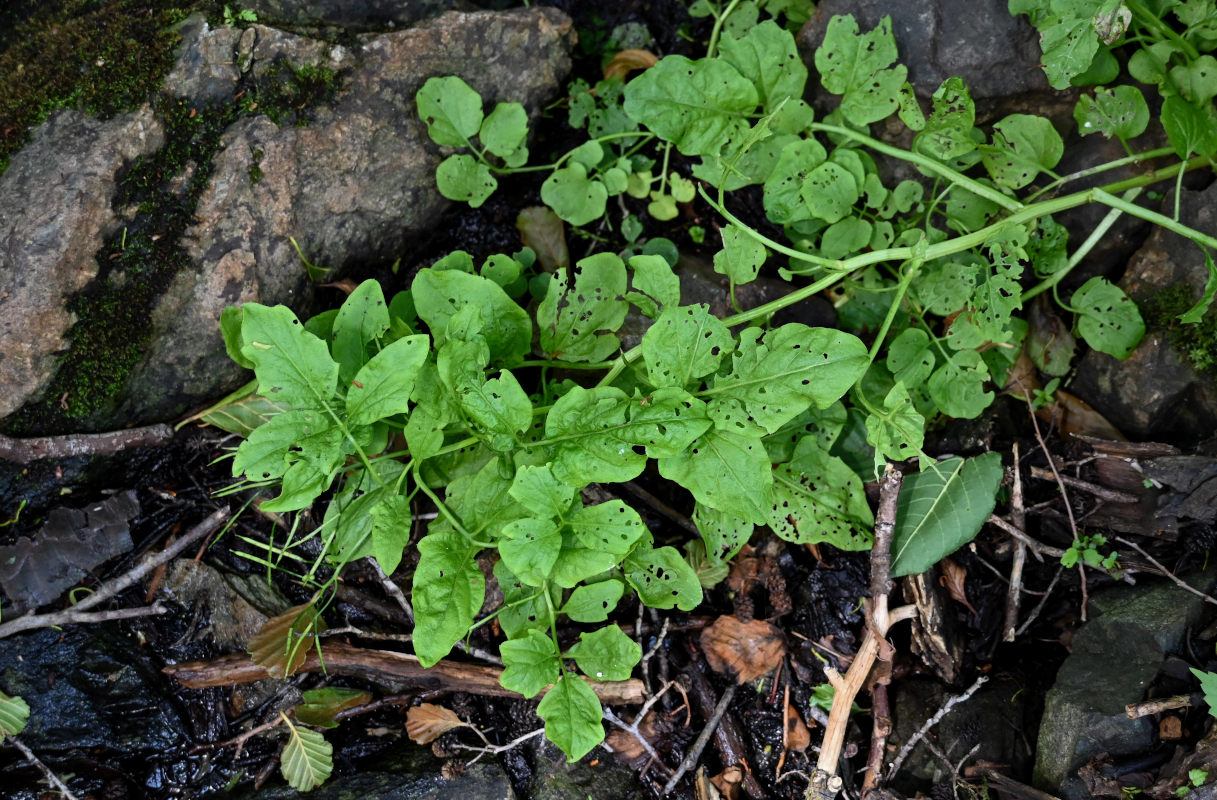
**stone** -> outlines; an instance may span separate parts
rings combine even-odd
[[[13,156],[7,169],[0,177],[0,384],[7,388],[0,396],[0,419],[13,412],[27,399],[43,392],[56,371],[58,354],[70,347],[68,333],[77,316],[65,306],[64,299],[84,289],[98,274],[96,255],[104,242],[121,224],[110,204],[116,193],[117,172],[126,164],[162,147],[164,127],[147,106],[104,122],[73,111],[58,112],[36,131],[29,145]]]
[[[13,389],[0,398],[0,425],[22,435],[104,430],[172,419],[217,399],[249,379],[224,353],[217,320],[224,306],[249,302],[288,305],[305,317],[312,308],[312,289],[300,255],[340,276],[391,263],[432,230],[449,204],[435,189],[434,172],[443,154],[430,140],[414,108],[414,95],[428,77],[455,74],[469,82],[488,102],[519,101],[534,115],[569,71],[574,32],[568,17],[553,9],[520,9],[506,12],[452,13],[402,32],[361,35],[343,47],[264,26],[213,27],[196,17],[182,25],[183,45],[156,106],[103,123],[72,112],[54,116],[0,178],[0,317],[0,382]],[[169,224],[153,231],[138,193],[116,202],[115,182],[157,154],[166,127],[157,115],[174,114],[178,127],[220,125],[198,158],[172,167],[180,174],[155,177],[168,187]],[[125,224],[148,249],[148,258],[127,254]],[[93,315],[86,336],[67,307],[74,304]],[[115,354],[88,357],[85,350],[104,337]],[[308,109],[298,109],[289,88],[298,83]]]
[[[1090,797],[1076,771],[1089,760],[1103,754],[1117,757],[1141,754],[1153,745],[1155,727],[1149,718],[1129,719],[1123,710],[1127,704],[1140,701],[1160,671],[1167,654],[1180,648],[1187,627],[1197,624],[1205,610],[1203,600],[1170,582],[1150,586],[1118,587],[1092,595],[1089,608],[1094,617],[1079,630],[1072,640],[1072,651],[1059,670],[1052,688],[1047,694],[1037,742],[1034,785],[1068,800],[1083,800]],[[1194,587],[1207,592],[1217,576],[1210,572],[1194,574],[1184,580]]]
[[[1192,440],[1209,436],[1217,425],[1217,317],[1211,310],[1198,325],[1184,324],[1176,318],[1201,297],[1207,277],[1203,253],[1192,241],[1157,227],[1131,260],[1119,286],[1139,305],[1148,325],[1145,339],[1125,361],[1092,350],[1081,359],[1070,391],[1097,408],[1124,434],[1135,439],[1175,438]],[[1182,190],[1180,222],[1210,235],[1217,234],[1217,188],[1211,186],[1203,191]],[[1174,193],[1163,201],[1162,213],[1174,214]]]
[[[380,30],[407,27],[450,10],[467,10],[471,4],[457,0],[360,0],[356,3],[349,0],[246,0],[241,8],[255,12],[260,22],[300,27],[336,26],[348,30]]]
[[[527,796],[532,800],[570,800],[574,798],[594,797],[613,798],[617,800],[639,800],[653,795],[641,783],[634,771],[598,749],[578,762],[569,763],[563,753],[548,741],[538,738],[527,744],[533,763],[532,778],[528,785]]]

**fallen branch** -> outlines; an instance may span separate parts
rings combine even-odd
[[[321,646],[321,657],[312,649],[297,672],[314,672],[358,676],[373,682],[388,684],[408,684],[421,689],[518,698],[519,694],[503,688],[499,683],[501,669],[453,662],[441,662],[429,668],[422,667],[417,658],[410,654],[356,647],[340,643],[326,643]],[[221,687],[249,683],[271,677],[266,669],[256,664],[245,654],[234,654],[207,661],[189,662],[166,666],[162,671],[189,688]],[[603,703],[618,705],[641,704],[645,698],[641,681],[632,679],[618,682],[586,681]]]
[[[922,741],[928,732],[950,712],[954,707],[970,698],[977,690],[987,682],[987,676],[981,675],[970,687],[961,694],[953,696],[946,701],[933,716],[931,716],[903,746],[889,768],[887,776],[889,780],[896,775],[906,758],[918,742]]]
[[[110,599],[138,581],[161,565],[171,560],[197,540],[214,532],[228,517],[229,511],[226,507],[218,509],[166,549],[120,576],[106,583],[68,609],[44,614],[31,613],[0,625],[0,639],[23,631],[46,627],[98,621],[99,616],[82,614],[88,609]],[[151,612],[145,609],[137,609],[145,614],[164,612]],[[142,614],[129,614],[136,617]],[[110,619],[119,618],[111,615]]]
[[[1208,603],[1217,605],[1217,599],[1191,586],[1178,577],[1142,548],[1133,542],[1122,537],[1115,537],[1116,541],[1131,547],[1146,559],[1165,576],[1181,588],[1201,598]]]
[[[1139,498],[1132,494],[1112,489],[1078,478],[1033,466],[1031,470],[1032,477],[1042,480],[1058,480],[1066,485],[1086,492],[1102,500],[1117,503],[1139,503]]]
[[[77,796],[72,793],[69,789],[47,765],[39,759],[33,751],[16,737],[11,736],[0,736],[0,741],[9,743],[16,747],[23,755],[29,761],[42,772],[47,781],[60,793],[65,800],[78,800]]]
[[[1026,560],[1027,546],[1021,539],[1015,538],[1003,626],[1002,641],[1013,642],[1015,638],[1021,601],[1021,591],[1022,575]],[[1013,451],[1011,512],[1015,528],[1023,530],[1026,526],[1022,487],[1019,447],[1015,441]]]
[[[18,439],[0,435],[0,459],[20,464],[28,464],[34,461],[50,458],[64,458],[86,455],[110,455],[132,447],[164,445],[174,437],[174,431],[168,425],[157,424],[143,427],[103,433],[67,435]]]
[[[672,776],[665,785],[661,793],[665,795],[671,793],[687,771],[698,762],[705,747],[724,715],[738,687],[733,683],[724,692],[715,707],[712,716],[703,729]]]
[[[1169,697],[1147,700],[1126,705],[1125,710],[1126,716],[1131,719],[1136,719],[1160,713],[1165,711],[1189,707],[1200,702],[1204,698],[1200,693],[1188,695],[1177,695]]]

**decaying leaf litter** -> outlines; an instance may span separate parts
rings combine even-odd
[[[1061,595],[1044,590],[1041,604],[1028,612],[1019,601],[1028,586],[1077,586],[1082,601],[1075,616],[1085,618],[1088,580],[1098,583],[1143,572],[1177,572],[1202,549],[1182,554],[1170,541],[1154,542],[1162,552],[1174,555],[1172,569],[1131,539],[1127,544],[1144,562],[1123,550],[1115,561],[1094,535],[1082,536],[1088,518],[1103,512],[1108,520],[1121,517],[1112,505],[1143,505],[1150,490],[1170,489],[1163,507],[1171,513],[1151,517],[1164,530],[1189,531],[1212,522],[1206,515],[1206,471],[1211,461],[1178,462],[1168,458],[1198,458],[1156,445],[1122,445],[1109,441],[1110,426],[1096,432],[1074,419],[1071,441],[1053,437],[1066,429],[1059,416],[1065,400],[1044,403],[1050,393],[1033,384],[1034,373],[1015,373],[1024,379],[1011,382],[992,413],[999,430],[965,448],[972,457],[922,464],[920,472],[910,469],[897,503],[895,489],[888,488],[888,500],[896,509],[883,516],[881,499],[856,476],[867,474],[866,458],[848,463],[814,444],[831,426],[818,425],[819,434],[789,443],[784,458],[767,449],[763,453],[779,461],[770,495],[751,496],[745,483],[732,486],[729,472],[708,476],[682,452],[681,440],[627,440],[633,446],[655,449],[645,455],[659,459],[658,468],[647,467],[645,457],[595,464],[596,449],[558,449],[553,466],[527,465],[517,473],[514,498],[537,516],[519,516],[498,551],[515,576],[534,586],[548,579],[561,563],[569,577],[553,579],[574,594],[557,600],[571,620],[588,623],[609,620],[595,611],[596,603],[610,609],[626,591],[621,581],[601,581],[574,588],[589,569],[544,554],[543,541],[560,539],[559,525],[543,520],[548,514],[581,537],[619,536],[621,545],[632,546],[642,528],[655,532],[694,529],[716,531],[727,550],[740,550],[727,566],[707,559],[715,552],[708,537],[701,554],[707,577],[726,566],[727,578],[708,602],[732,613],[699,617],[691,602],[662,603],[657,595],[646,597],[646,588],[655,578],[666,584],[664,573],[681,569],[675,561],[641,563],[631,571],[630,587],[663,612],[639,609],[634,620],[615,614],[614,622],[575,643],[571,632],[554,630],[552,637],[533,628],[499,653],[507,664],[499,678],[506,689],[534,695],[559,679],[537,710],[558,720],[561,730],[546,733],[570,752],[595,746],[590,730],[601,724],[599,715],[587,719],[582,693],[600,694],[585,688],[557,658],[559,652],[572,659],[588,677],[615,680],[641,673],[639,695],[620,695],[634,704],[647,696],[646,714],[619,715],[603,695],[606,721],[638,744],[644,785],[675,789],[686,774],[703,797],[713,790],[729,795],[742,791],[754,796],[801,796],[798,772],[811,775],[810,755],[796,719],[812,727],[811,741],[818,741],[816,725],[835,721],[832,735],[842,737],[839,746],[859,752],[852,764],[871,764],[858,783],[864,791],[876,786],[882,775],[888,741],[886,684],[903,679],[894,669],[918,663],[907,655],[911,648],[932,671],[957,688],[980,686],[970,680],[978,667],[1002,670],[996,657],[1001,637],[1025,635],[1060,618]],[[302,373],[274,373],[275,365],[260,358],[260,344],[282,340],[295,322],[280,310],[251,310],[236,325],[234,355],[267,372],[258,376],[263,385],[293,385],[306,394],[349,371],[344,413],[351,425],[373,423],[404,408],[412,392],[395,384],[357,336],[343,344],[343,332],[354,328],[335,323],[332,353],[323,353],[308,339],[299,340],[319,365],[334,355],[334,376],[327,367]],[[581,260],[582,271],[570,286],[564,273],[554,276],[539,313],[552,321],[540,334],[541,351],[577,361],[603,361],[617,351],[616,338],[600,331],[614,330],[625,320],[625,304],[583,303],[586,293],[603,293],[624,271],[620,259]],[[782,409],[789,400],[763,398],[766,380],[786,368],[769,360],[765,351],[783,350],[787,341],[806,342],[803,328],[779,327],[766,334],[753,327],[735,346],[728,337],[719,347],[736,347],[732,373],[711,388],[736,397],[742,408],[722,408],[714,425],[759,425],[771,435],[779,434],[793,416]],[[910,418],[917,414],[908,387],[926,379],[924,353],[930,341],[912,326],[894,338],[886,362],[892,374],[904,376],[881,401],[887,413],[872,409],[862,437],[879,452],[870,467],[911,446],[937,454],[934,431],[927,442]],[[297,614],[287,620],[288,664],[309,663],[309,650],[317,651],[309,669],[322,669],[328,660],[330,675],[341,675],[339,652],[345,653],[351,670],[366,677],[369,670],[386,681],[410,671],[387,653],[368,654],[377,631],[349,625],[340,635],[365,639],[350,652],[337,645],[334,657],[327,658],[320,616]],[[528,431],[531,403],[512,373],[505,370],[460,398],[472,428],[486,437],[492,448]],[[478,345],[475,339],[460,339],[452,318],[468,332],[478,325],[458,308],[450,299],[484,290],[461,270],[423,272],[423,281],[415,283],[416,311],[433,331],[445,327],[450,342]],[[986,367],[961,348],[945,368],[928,377],[929,394],[941,411],[953,416],[974,416],[994,399],[990,389],[974,375]],[[980,341],[1010,319],[1009,295],[1020,290],[1011,276],[1015,250],[999,247],[992,251],[996,266],[987,295],[952,328],[955,342]],[[1108,282],[1086,283],[1072,297],[1080,334],[1093,346],[1124,354],[1132,347],[1124,326],[1133,324],[1121,314],[1111,331],[1104,331],[1103,312],[1128,300]],[[696,352],[671,358],[654,334],[639,345],[651,387],[674,389],[659,407],[675,411],[676,390],[719,369],[715,354],[707,367]],[[998,130],[1009,148],[986,156],[985,166],[995,179],[1015,188],[1025,185],[1054,154],[1037,150],[1028,162],[1019,142],[1046,138],[1034,133],[1036,123],[1017,120]],[[319,783],[328,765],[321,755],[329,746],[316,732],[298,725],[300,705],[294,720],[284,715],[263,725],[288,731],[281,761],[303,787]],[[831,519],[839,543],[905,520],[907,530],[893,544],[890,564],[842,550],[807,542],[798,520]],[[546,437],[579,437],[577,416],[586,408],[601,408],[613,426],[628,424],[618,409],[627,397],[575,387],[559,397],[546,422]],[[638,275],[654,269],[662,282],[663,271],[658,261],[635,261],[629,258],[644,314],[648,306],[658,326],[714,328],[716,320],[694,307],[669,316],[662,285],[651,280],[640,284]],[[474,548],[441,530],[427,535],[432,552],[444,554],[441,572],[458,569],[468,583],[503,587],[502,573],[468,567]],[[288,488],[287,471],[307,461],[264,459],[275,452],[274,424],[249,439],[267,449],[243,448],[238,471],[265,479],[281,477]],[[392,574],[396,566],[419,568],[384,544],[377,546],[377,520],[391,516],[408,521],[414,508],[387,497],[362,504],[371,511],[371,552],[379,567]],[[460,644],[472,661],[495,661],[495,625],[506,626],[506,614],[497,620],[455,640],[441,622],[428,639],[427,648]],[[825,683],[840,690],[871,688],[873,729],[867,742],[865,709],[850,715],[850,702],[838,703],[831,716],[816,722],[815,704],[824,705]],[[819,218],[839,222],[858,195],[843,199],[828,191],[794,197]],[[306,409],[279,414],[278,436],[300,424],[334,456],[325,421]],[[524,355],[531,345],[508,325],[481,336],[491,356]],[[726,506],[747,522],[767,523],[774,532],[804,547],[792,547],[764,534],[748,545],[731,519],[704,519]],[[703,132],[651,126],[686,156],[704,155]],[[854,103],[847,114],[855,123],[874,112],[859,93],[863,84],[850,79],[824,85]],[[748,460],[752,450],[747,442],[726,427],[711,440],[716,451],[732,453],[718,462]],[[824,162],[804,185],[836,190],[853,163]],[[1102,472],[1099,466],[1123,448],[1121,462],[1143,476],[1140,492]],[[891,576],[908,575],[910,605],[896,609],[889,620],[884,589]],[[575,498],[573,485],[636,481],[638,492],[626,489],[615,495]],[[755,273],[754,255],[742,256],[728,244],[725,271],[735,282]],[[670,206],[693,201],[673,179],[672,194],[651,198],[650,218],[661,220]],[[399,351],[422,371],[421,336],[399,337],[379,352]],[[941,567],[941,583],[925,579],[943,555],[969,543],[972,531],[988,520],[992,524],[978,540]],[[469,176],[494,192],[470,156],[464,156],[441,181]],[[882,641],[889,623],[916,615],[911,642],[895,633],[895,649]],[[811,340],[812,349],[831,349],[845,361],[865,356],[865,346],[851,352],[839,335],[833,343]],[[586,176],[605,155],[582,154],[591,164],[572,159],[573,176],[558,177],[552,186]],[[337,317],[357,315],[374,295],[357,286]],[[594,510],[626,514],[631,520],[624,528],[579,517]],[[826,778],[819,791],[836,791],[830,776],[839,769],[833,746],[818,764]],[[482,710],[492,721],[476,724],[477,709],[468,709],[457,725],[493,733],[492,706]],[[858,235],[859,225],[852,223],[823,238],[824,251]],[[374,571],[363,576],[376,592],[384,591],[391,600],[403,595]],[[657,479],[656,473],[691,490],[700,504],[690,514],[687,500]],[[261,506],[267,514],[303,508],[285,492],[274,504]],[[512,138],[495,150],[483,139],[483,146],[508,164],[520,142]],[[775,188],[771,202],[778,215],[805,213],[781,203],[793,201]],[[824,609],[824,585],[841,587],[841,608]],[[785,520],[768,512],[769,507],[787,506],[803,504],[803,511]],[[470,676],[448,676],[437,691],[469,687]],[[710,219],[715,212],[712,198],[690,205],[691,212]],[[217,667],[221,675],[239,666],[252,681],[260,671],[231,660]],[[883,81],[893,82],[890,94],[898,94],[903,73],[884,67]],[[1039,556],[1074,565],[1077,574],[1038,564]],[[952,452],[950,427],[936,433],[943,456]],[[807,399],[828,406],[841,390],[820,385],[825,397]],[[1038,401],[1046,417],[1044,431],[1026,409]],[[472,744],[457,730],[445,734],[454,749]],[[316,488],[297,483],[291,490],[301,497],[317,496]],[[478,609],[471,594],[459,599],[470,619]],[[992,505],[999,484],[1009,489],[1010,501]],[[353,504],[376,491],[369,484],[344,502]],[[984,773],[965,773],[966,761],[953,763],[952,773],[973,778]],[[497,305],[505,317],[519,316],[519,306]],[[1187,133],[1184,157],[1194,150],[1197,136]],[[915,279],[902,280],[903,291],[920,292]],[[850,514],[821,516],[826,510],[848,506]],[[605,197],[617,179],[606,174],[603,181]],[[530,730],[509,741],[522,743],[536,737]],[[733,680],[756,689],[753,693],[730,688]],[[564,216],[573,224],[584,212],[571,209]],[[683,570],[699,562],[696,553],[689,552]],[[514,280],[511,264],[497,263],[510,273],[500,286]],[[752,98],[766,109],[777,97]],[[486,198],[472,194],[462,198],[480,206]],[[1022,680],[1035,681],[1028,670],[1013,670]],[[927,556],[921,537],[936,539]],[[1144,526],[1124,533],[1144,536],[1151,529]],[[879,668],[871,674],[867,661],[878,658]],[[377,659],[386,663],[370,670],[365,662]],[[608,293],[626,295],[626,282]],[[690,673],[708,667],[717,677]],[[575,325],[592,319],[595,325],[578,330]],[[965,386],[958,394],[950,391],[953,381]],[[698,583],[714,585],[695,569]],[[695,616],[667,611],[675,605]],[[1040,538],[1062,540],[1059,545],[1041,543]],[[845,388],[858,378],[846,372]],[[507,740],[492,745],[481,744],[496,752]],[[871,517],[875,502],[881,503],[878,517]],[[414,609],[404,603],[400,611],[413,615]],[[525,598],[504,596],[510,605]],[[292,409],[309,405],[297,398]],[[424,661],[438,662],[440,658],[425,654]],[[561,216],[563,200],[553,200]],[[1049,665],[1059,655],[1040,658]],[[972,635],[960,636],[959,623]],[[598,541],[611,550],[611,538]],[[692,586],[672,591],[678,597]],[[807,147],[796,143],[791,153]],[[861,602],[868,593],[875,602]]]

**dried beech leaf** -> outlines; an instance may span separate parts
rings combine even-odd
[[[720,617],[711,625],[704,629],[701,635],[701,644],[710,667],[719,673],[735,673],[739,684],[754,680],[776,668],[786,654],[786,648],[780,629],[760,619],[744,622],[734,616],[726,615]]]
[[[254,662],[268,671],[271,677],[282,679],[291,676],[301,667],[307,657],[309,650],[315,646],[315,636],[326,629],[324,621],[310,602],[292,608],[282,614],[267,621],[259,632],[249,643],[248,652]]]
[[[568,267],[570,263],[569,251],[566,243],[564,223],[552,210],[544,206],[534,206],[523,209],[517,217],[516,225],[524,244],[534,250],[542,271],[552,273]]]
[[[619,52],[604,66],[603,73],[605,80],[617,77],[624,79],[630,71],[647,69],[659,62],[657,56],[649,51],[640,49],[628,49]]]
[[[409,709],[407,713],[406,731],[410,739],[420,746],[432,742],[444,733],[459,727],[467,727],[469,723],[463,722],[452,710],[433,704],[425,703]]]
[[[944,558],[940,563],[942,574],[939,579],[939,583],[946,588],[951,598],[963,605],[975,616],[980,616],[967,599],[966,590],[966,582],[967,574],[965,568],[948,558]]]
[[[802,753],[811,745],[810,731],[799,714],[795,712],[789,715],[786,723],[787,727],[785,745],[787,750]]]
[[[1062,433],[1072,436],[1091,436],[1114,441],[1123,441],[1127,438],[1110,422],[1101,414],[1081,399],[1065,391],[1057,390],[1054,394],[1055,403],[1048,408],[1053,408],[1053,417],[1059,417],[1056,421]]]

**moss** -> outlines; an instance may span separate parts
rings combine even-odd
[[[6,87],[0,98],[0,174],[7,165],[9,156],[26,143],[30,130],[58,108],[77,108],[106,118],[133,109],[147,101],[172,66],[177,38],[171,27],[193,10],[214,5],[206,0],[62,0],[58,2],[16,4],[0,16],[0,30],[7,31],[0,43],[0,82]]]
[[[1217,379],[1217,310],[1211,308],[1197,324],[1182,323],[1178,317],[1188,311],[1195,303],[1196,299],[1191,289],[1183,285],[1174,285],[1140,302],[1143,316],[1149,329],[1160,330],[1172,345],[1196,370]]]
[[[270,68],[257,86],[243,97],[246,112],[265,115],[278,125],[306,125],[308,121],[308,110],[332,102],[341,86],[340,72],[323,65],[297,66],[281,59]]]

